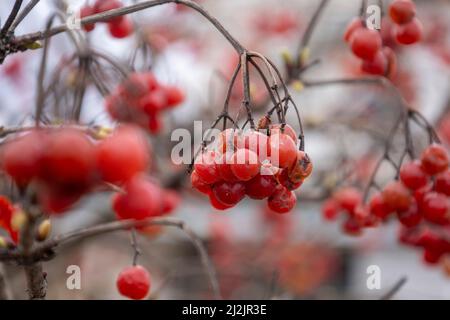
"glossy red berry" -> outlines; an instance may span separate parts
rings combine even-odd
[[[108,23],[108,28],[111,35],[112,36],[119,39],[127,37],[133,33],[134,29],[134,27],[132,21],[128,18],[123,18],[120,22],[116,23],[112,22]]]
[[[368,60],[364,60],[362,61],[361,70],[365,72],[366,73],[376,75],[385,75],[387,71],[388,65],[388,61],[384,53],[380,49],[375,55],[373,59]]]
[[[241,182],[229,182],[223,181],[215,184],[212,189],[216,199],[221,203],[227,206],[233,206],[242,200],[245,196],[245,185]]]
[[[395,0],[390,4],[389,9],[389,15],[390,17],[395,23],[399,24],[403,24],[408,23],[415,17],[416,13],[416,8],[414,2],[410,0]]]
[[[226,205],[224,204],[220,201],[217,198],[212,191],[209,195],[210,204],[214,207],[212,208],[214,208],[218,210],[226,210],[233,207],[235,205]]]
[[[422,39],[423,33],[423,26],[421,22],[415,17],[412,21],[406,24],[397,26],[394,28],[395,38],[398,43],[406,45],[410,45],[418,42]]]
[[[166,94],[167,100],[167,106],[169,107],[173,107],[178,105],[184,102],[185,98],[185,95],[182,90],[175,86],[165,86],[164,89]]]
[[[210,185],[203,181],[201,179],[198,175],[196,171],[194,169],[191,174],[191,183],[192,187],[205,194],[209,194],[211,192],[211,188]]]
[[[148,169],[150,165],[150,148],[140,129],[133,126],[129,125],[119,127],[111,136],[106,138],[99,143],[97,148],[96,157],[97,168],[103,180],[112,183],[123,183],[127,181],[137,174]]]
[[[449,163],[449,159],[448,154],[445,148],[442,145],[434,144],[426,148],[423,152],[421,156],[421,165],[423,169],[426,173],[430,175],[434,175],[444,171],[448,169]]]
[[[358,17],[356,17],[349,23],[345,31],[344,36],[344,40],[345,42],[349,42],[354,32],[359,29],[364,27],[362,20]]]
[[[257,176],[246,182],[245,187],[246,185],[246,193],[250,198],[255,199],[263,199],[268,197],[272,195],[276,189],[277,183],[273,175],[262,175],[258,174]]]
[[[418,205],[417,205],[416,201],[412,201],[410,206],[408,210],[402,211],[397,212],[397,216],[401,224],[409,228],[417,226],[422,220],[423,216],[419,209]]]
[[[445,195],[435,192],[430,192],[424,196],[423,200],[421,204],[421,209],[423,213],[426,220],[439,224],[446,224],[450,222],[449,201]]]
[[[282,133],[287,135],[295,142],[296,142],[298,138],[296,133],[294,129],[289,124],[285,124],[284,126],[281,124],[273,124],[269,126],[270,130],[270,134],[273,135]]]
[[[377,193],[372,196],[372,197],[369,203],[369,206],[371,214],[382,220],[384,220],[391,214],[391,210],[385,203],[381,194]]]
[[[280,133],[280,134],[271,135],[269,138],[269,148],[268,153],[270,156],[271,162],[272,164],[281,168],[289,168],[293,165],[297,158],[297,149],[295,143],[292,138],[285,134]]]
[[[120,294],[131,299],[138,300],[142,299],[146,297],[150,289],[150,273],[143,267],[138,265],[125,268],[120,273],[117,278],[116,284]]]
[[[397,181],[393,181],[386,185],[382,193],[383,200],[387,206],[389,208],[393,211],[403,211],[408,210],[411,204],[411,196],[409,191],[401,182]]]
[[[400,179],[403,184],[409,189],[414,190],[424,187],[428,182],[428,176],[423,170],[419,161],[415,161],[403,164],[400,169]]]
[[[220,177],[218,173],[218,170],[216,162],[216,156],[217,156],[215,152],[210,150],[211,151],[206,151],[200,154],[197,158],[194,164],[194,168],[201,180],[209,184],[219,181]]]
[[[361,191],[360,193],[356,188],[347,187],[339,190],[335,193],[333,197],[337,202],[341,208],[349,213],[353,213],[356,207],[361,203],[362,199]]]
[[[289,190],[286,188],[279,186],[275,191],[268,199],[268,207],[272,210],[276,212],[281,214],[286,213],[290,211],[296,206],[297,198],[294,192]]]
[[[252,130],[245,133],[242,138],[244,142],[244,147],[249,150],[257,154],[260,162],[265,161],[268,157],[268,143],[269,137],[263,133],[256,131]]]
[[[435,191],[444,194],[448,196],[450,196],[450,169],[447,169],[447,170],[443,172],[436,176],[435,183]]]
[[[113,208],[118,218],[123,220],[128,219],[132,219],[141,220],[161,215],[163,208],[163,197],[161,189],[147,178],[143,176],[135,176],[125,185],[124,189],[125,193],[117,193],[113,198]]]
[[[95,10],[94,7],[89,6],[85,6],[81,8],[80,13],[80,17],[81,19],[92,15],[95,14]],[[84,23],[83,28],[86,32],[90,32],[93,31],[95,27],[95,23],[91,23],[89,24],[85,24]]]
[[[256,153],[250,150],[246,149],[238,149],[234,154],[232,158],[231,170],[236,178],[242,181],[247,181],[253,178],[259,173],[261,165],[260,165],[258,157]]]
[[[232,167],[233,159],[234,152],[228,152],[224,153],[219,155],[217,155],[216,164],[217,170],[221,179],[228,182],[235,182],[239,180],[234,174],[231,168]]]
[[[336,220],[340,212],[340,207],[336,200],[332,199],[327,199],[324,203],[322,207],[322,215],[325,220],[332,221]]]
[[[382,45],[381,36],[377,31],[365,28],[361,28],[354,31],[351,40],[351,48],[353,53],[358,57],[364,60],[373,60],[378,52],[381,50]]]

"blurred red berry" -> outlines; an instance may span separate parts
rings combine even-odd
[[[150,273],[143,267],[138,265],[125,268],[120,273],[117,278],[116,284],[120,294],[131,299],[140,300],[146,297],[150,289]]]
[[[404,24],[408,23],[415,17],[416,13],[416,8],[414,2],[410,0],[395,0],[390,4],[389,9],[389,15],[390,17],[395,23],[400,24]]]
[[[449,160],[448,153],[442,145],[434,144],[426,148],[423,152],[421,156],[421,165],[423,169],[426,173],[430,175],[434,175],[444,171],[448,168],[449,164]]]

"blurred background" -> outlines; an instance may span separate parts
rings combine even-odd
[[[362,184],[368,179],[376,161],[382,154],[385,139],[401,107],[395,97],[374,85],[347,85],[319,86],[290,91],[300,110],[305,127],[306,149],[314,164],[314,174],[299,190],[297,206],[290,214],[278,215],[269,211],[263,202],[245,200],[236,207],[224,212],[214,211],[205,197],[191,188],[185,166],[174,166],[170,160],[172,130],[179,128],[193,129],[193,120],[211,123],[221,111],[227,84],[238,58],[230,45],[201,15],[188,8],[169,4],[133,14],[132,18],[139,34],[123,39],[110,38],[104,25],[97,25],[94,31],[86,35],[91,46],[125,65],[138,42],[143,39],[150,49],[147,55],[136,59],[135,68],[151,68],[163,83],[178,85],[186,94],[186,102],[164,116],[164,130],[151,138],[155,166],[153,174],[179,192],[182,201],[172,216],[182,219],[202,238],[216,267],[223,296],[228,299],[379,299],[403,277],[408,279],[394,299],[448,299],[450,295],[449,265],[429,266],[422,262],[421,252],[398,243],[398,223],[394,221],[378,228],[366,230],[358,238],[344,234],[339,224],[324,221],[320,207],[338,185]],[[393,82],[410,105],[421,112],[439,131],[444,142],[450,143],[449,117],[450,95],[450,1],[416,1],[418,16],[424,25],[424,38],[419,44],[395,49],[398,56],[398,72]],[[267,55],[284,73],[283,56],[296,51],[306,27],[318,5],[319,0],[198,0],[227,30],[247,48]],[[117,232],[77,242],[58,250],[56,258],[44,264],[49,286],[48,299],[120,299],[115,287],[115,278],[122,268],[130,263],[133,252],[127,232]],[[138,239],[142,254],[139,261],[151,271],[153,281],[150,299],[193,299],[212,298],[209,285],[195,248],[179,229],[165,227],[160,234],[151,236],[141,234]],[[303,76],[310,81],[362,77],[359,65],[342,39],[348,22],[360,13],[361,0],[330,0],[315,28],[310,43],[310,60],[320,59],[321,63],[310,67]],[[32,123],[36,97],[36,82],[41,53],[37,50],[11,55],[0,67],[0,125],[7,127]],[[114,219],[108,193],[97,193],[84,199],[73,211],[53,220],[53,235]],[[103,98],[92,85],[84,98],[81,122],[105,126],[115,125],[104,109]],[[41,30],[52,11],[64,9],[64,1],[42,0],[17,29],[18,35]],[[47,69],[48,76],[75,49],[68,36],[61,34],[52,38]],[[6,271],[15,298],[24,298],[24,276],[15,265],[5,265]],[[82,290],[66,289],[66,267],[77,264],[81,267]],[[367,267],[377,265],[381,271],[381,289],[367,289]],[[254,101],[265,101],[262,83],[254,81],[251,88]],[[77,71],[69,68],[61,75],[61,85],[69,88]],[[1,22],[8,16],[12,1],[1,1],[0,6]],[[231,102],[231,113],[237,113],[243,96],[237,91]],[[381,181],[388,181],[393,174],[387,169],[380,172]],[[415,129],[417,144],[423,145],[427,138]],[[66,3],[78,8],[87,2],[73,0]],[[294,117],[288,117],[289,124],[299,131]],[[106,80],[113,87],[119,81],[112,76]],[[255,113],[267,111],[267,106],[262,103]]]

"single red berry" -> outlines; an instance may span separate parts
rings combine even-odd
[[[238,149],[234,154],[232,160],[231,169],[233,173],[239,180],[243,181],[247,181],[255,177],[259,173],[260,169],[260,165],[257,154],[251,150],[245,149]]]
[[[353,213],[356,207],[361,203],[362,199],[362,197],[361,192],[354,188],[348,187],[346,187],[339,190],[335,193],[333,197],[337,202],[341,208],[349,213]]]
[[[289,190],[295,190],[299,188],[303,183],[304,179],[294,179],[297,181],[295,182],[289,177],[289,173],[287,168],[278,171],[276,175],[277,181],[278,179],[279,184],[285,187]]]
[[[113,198],[113,208],[119,219],[123,220],[130,219],[143,220],[152,217],[159,216],[162,214],[163,206],[163,197],[161,189],[147,178],[143,176],[134,176],[124,187],[125,193],[117,193]]]
[[[352,236],[357,236],[361,235],[362,231],[360,224],[357,222],[355,218],[351,217],[350,217],[346,219],[342,225],[342,231],[346,234]]]
[[[127,37],[133,33],[134,29],[134,27],[132,21],[128,18],[123,18],[120,22],[116,23],[112,22],[108,23],[108,28],[111,35],[112,36],[116,38],[121,39]]]
[[[410,206],[408,210],[404,211],[401,211],[397,212],[397,216],[401,224],[409,228],[417,226],[422,220],[423,217],[416,202],[417,201],[412,201]]]
[[[279,186],[275,191],[268,199],[268,207],[272,210],[276,212],[281,214],[286,213],[290,211],[296,206],[297,198],[294,192],[289,190],[286,188]]]
[[[312,163],[308,155],[303,151],[298,150],[300,151],[297,151],[297,157],[295,162],[293,166],[289,169],[288,174],[289,178],[292,182],[297,183],[301,182],[305,179],[309,177],[312,172],[313,168]]]
[[[245,185],[241,182],[229,182],[224,181],[216,183],[213,187],[212,190],[217,200],[223,204],[227,206],[233,206],[242,200],[245,196]]]
[[[233,159],[234,152],[227,152],[220,155],[218,153],[216,161],[216,165],[220,178],[225,181],[230,182],[234,182],[238,181],[238,179],[234,174],[231,168]]]
[[[144,171],[150,167],[150,148],[140,129],[134,126],[128,125],[121,126],[109,137],[100,142],[97,147],[96,158],[97,168],[103,180],[112,183],[123,183],[127,181],[137,174]]]
[[[403,164],[400,169],[400,179],[405,186],[411,190],[415,190],[424,187],[428,182],[428,176],[423,170],[419,161],[415,161]]]
[[[362,61],[361,70],[368,74],[379,75],[381,76],[386,74],[388,65],[388,62],[386,57],[383,51],[378,51],[375,55],[373,59],[368,60],[364,60]]]
[[[91,183],[95,172],[95,155],[96,151],[93,144],[84,132],[77,130],[64,128],[56,130],[48,135],[48,142],[41,161],[41,169],[40,176],[46,183],[54,183],[67,186],[86,186]]]
[[[432,191],[433,191],[433,186],[434,185],[430,184],[425,185],[425,186],[414,191],[413,195],[419,207],[420,208],[421,208],[425,195]]]
[[[394,22],[398,24],[404,24],[408,23],[415,17],[416,13],[416,8],[414,2],[410,0],[395,0],[390,4],[389,9],[389,15]]]
[[[353,53],[358,57],[364,60],[373,60],[378,52],[381,50],[382,46],[381,36],[377,31],[365,28],[361,28],[354,31],[351,40],[351,48]]]
[[[406,24],[402,25],[395,26],[394,31],[396,41],[401,44],[406,45],[410,45],[418,42],[422,39],[423,31],[423,26],[421,22],[415,17],[412,21]]]
[[[377,193],[372,196],[372,197],[369,203],[369,206],[371,214],[382,220],[386,220],[389,215],[391,214],[391,210],[390,209],[385,203],[381,194],[382,193]]]
[[[448,154],[445,148],[441,145],[436,144],[432,144],[423,151],[421,158],[421,164],[424,171],[430,175],[434,175],[444,171],[448,169],[449,163],[449,159]]]
[[[443,254],[443,252],[438,251],[430,249],[425,249],[423,253],[423,260],[428,264],[434,265],[438,263],[440,260]]]
[[[411,196],[408,189],[399,181],[393,181],[386,185],[382,193],[383,200],[387,206],[389,208],[393,211],[404,211],[409,209],[411,202]]]
[[[94,7],[89,6],[85,6],[80,9],[80,17],[81,19],[95,14],[95,10]],[[95,27],[95,23],[91,23],[89,24],[85,24],[84,23],[83,28],[86,32],[90,32],[93,31]]]
[[[203,181],[202,181],[195,170],[193,170],[191,174],[191,183],[192,187],[205,194],[209,194],[211,192],[211,188],[210,185]]]
[[[284,126],[281,124],[273,124],[269,126],[271,136],[272,135],[278,134],[282,133],[287,135],[295,142],[296,142],[298,138],[296,133],[294,129],[289,124],[285,124]]]
[[[350,42],[351,40],[351,38],[354,32],[359,29],[364,27],[362,19],[360,17],[356,17],[348,24],[344,34],[344,41],[346,42]]]
[[[263,133],[256,131],[252,130],[247,132],[243,135],[242,140],[244,143],[244,147],[249,150],[257,154],[260,162],[262,162],[268,158],[268,143],[269,137]]]
[[[220,210],[226,210],[233,207],[235,205],[226,205],[224,204],[220,201],[217,198],[212,191],[210,194],[209,192],[209,199],[211,204],[215,209]]]
[[[150,273],[143,267],[138,265],[134,266],[128,267],[122,270],[118,276],[116,284],[120,294],[131,299],[138,300],[142,299],[146,297],[150,289]]]
[[[449,209],[449,201],[445,195],[435,192],[430,192],[424,196],[421,207],[421,209],[423,212],[425,219],[431,222],[439,224],[446,224],[450,222]]]
[[[3,145],[1,151],[2,165],[7,174],[20,186],[26,186],[33,178],[37,177],[40,169],[40,161],[45,150],[46,138],[46,134],[37,130],[33,130],[25,135],[6,142]]]
[[[281,168],[289,168],[293,165],[297,158],[297,149],[294,140],[286,134],[279,133],[281,134],[270,135],[269,140],[269,148],[268,152],[272,164]]]
[[[220,180],[220,177],[218,173],[218,169],[216,163],[216,153],[213,150],[207,151],[201,153],[197,158],[194,164],[194,168],[201,180],[208,184],[214,183]]]
[[[38,192],[38,199],[42,209],[46,214],[60,214],[64,213],[68,211],[79,201],[83,194],[83,190],[72,190],[54,186],[41,186]]]
[[[276,189],[277,183],[273,175],[262,175],[258,174],[257,176],[246,182],[245,187],[246,185],[246,193],[250,198],[255,199],[263,199],[268,197],[272,195]]]
[[[170,107],[174,107],[184,102],[185,98],[185,95],[182,90],[175,86],[165,86],[164,89],[166,93],[167,99],[167,106]]]
[[[448,196],[450,196],[450,169],[447,169],[447,170],[443,172],[436,176],[435,185],[435,191],[444,194]]]
[[[337,201],[333,199],[329,199],[324,202],[324,203],[322,207],[322,215],[325,220],[332,221],[336,220],[340,212],[340,207]]]

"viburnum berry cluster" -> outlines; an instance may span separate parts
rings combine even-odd
[[[119,121],[136,123],[142,127],[146,128],[152,133],[158,133],[162,127],[161,113],[171,109],[181,104],[185,98],[184,94],[178,87],[170,85],[164,85],[158,82],[158,81],[152,72],[144,72],[140,73],[136,72],[130,74],[110,95],[105,98],[105,102],[106,108],[111,117]]]
[[[123,16],[119,16],[109,19],[106,21],[110,35],[116,38],[123,38],[127,37],[132,34],[134,30],[133,23],[129,17]],[[83,18],[96,14],[123,7],[122,1],[117,0],[98,0],[92,5],[86,5],[81,8],[80,13],[80,17]],[[83,29],[87,32],[92,32],[95,28],[95,23],[90,24],[83,24]]]
[[[387,222],[394,214],[403,228],[399,238],[401,242],[423,247],[425,261],[431,263],[437,263],[443,255],[450,253],[450,240],[445,232],[450,224],[450,180],[449,157],[447,150],[440,144],[432,144],[423,151],[420,159],[404,163],[399,169],[399,179],[388,183],[381,191],[374,194],[367,204],[363,204],[363,195],[359,190],[349,187],[343,188],[334,193],[332,197],[324,203],[322,210],[323,217],[328,220],[335,220],[343,212],[347,213],[347,218],[343,225],[343,229],[347,234],[358,235],[364,228],[375,226],[382,222]]]
[[[361,69],[364,73],[389,77],[391,78],[395,75],[397,67],[397,57],[394,51],[387,44],[383,43],[383,38],[382,33],[385,30],[378,31],[367,27],[365,20],[361,17],[356,17],[348,25],[344,35],[344,39],[349,45],[354,55],[362,60]],[[409,45],[419,42],[422,36],[422,24],[415,16],[415,4],[410,0],[396,0],[389,6],[389,13],[390,17],[395,24],[389,31],[398,44]],[[385,28],[387,23],[382,23],[381,28]]]
[[[309,157],[305,152],[298,149],[296,144],[297,138],[294,130],[288,125],[274,124],[269,127],[269,134],[256,130],[248,130],[243,133],[234,129],[226,129],[219,134],[216,144],[209,146],[196,158],[191,176],[192,186],[201,192],[208,195],[212,206],[219,210],[225,210],[235,206],[246,196],[258,200],[267,199],[268,207],[278,213],[286,213],[293,209],[297,200],[294,190],[299,188],[312,171],[312,164]]]

